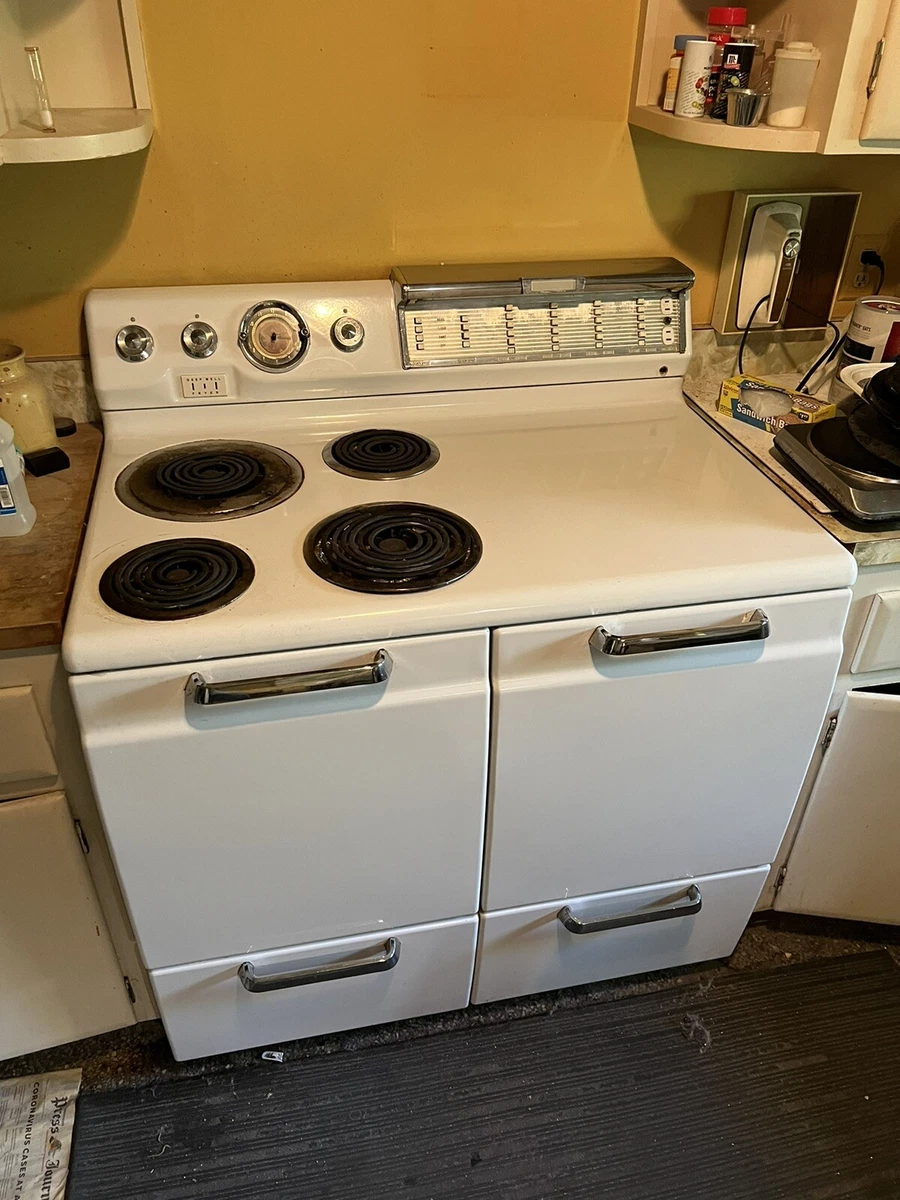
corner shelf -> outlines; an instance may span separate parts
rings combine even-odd
[[[152,140],[153,124],[138,12],[137,0],[46,0],[34,7],[15,0],[0,0],[0,73],[4,77],[0,97],[0,164],[52,163],[118,156],[142,150]],[[56,130],[43,130],[37,119],[35,90],[23,48],[34,43],[40,46]]]
[[[678,117],[661,109],[655,105],[632,105],[629,114],[629,123],[675,140],[703,145],[748,150],[801,153],[815,153],[819,145],[820,135],[818,131],[806,128],[782,129],[761,125],[754,127],[736,127],[708,117],[692,118]]]
[[[85,108],[81,109],[54,109],[55,132],[43,130],[36,122],[23,121],[0,136],[0,163],[44,163],[103,158],[131,153],[144,148],[151,140],[153,129],[152,113],[144,109],[118,109]]]

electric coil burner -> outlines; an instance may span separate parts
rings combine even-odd
[[[357,507],[344,510],[319,523],[306,538],[304,552],[307,563],[317,575],[345,589],[373,593],[405,593],[425,591],[445,586],[464,577],[477,565],[482,553],[482,543],[475,529],[463,518],[437,507],[396,502]]]
[[[232,602],[248,588],[254,577],[253,563],[244,551],[228,543],[210,539],[181,538],[155,542],[128,552],[117,559],[104,571],[99,584],[100,596],[106,605],[124,615],[146,620],[166,621],[209,613]]]
[[[116,495],[129,507],[144,514],[168,520],[193,521],[225,520],[266,510],[284,501],[298,490],[303,480],[303,468],[292,456],[277,448],[250,442],[208,441],[178,445],[147,455],[128,466],[116,480]]]
[[[417,434],[391,429],[366,429],[345,435],[337,439],[323,450],[324,461],[336,471],[350,476],[383,480],[396,480],[417,475],[430,469],[439,460],[439,450],[429,440]]]

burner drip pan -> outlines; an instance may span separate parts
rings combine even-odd
[[[101,600],[116,612],[142,620],[166,621],[210,613],[232,602],[249,587],[254,577],[254,567],[248,555],[242,550],[228,543],[210,539],[178,538],[151,543],[128,552],[117,559],[104,571],[99,586]]]
[[[118,498],[127,506],[143,514],[167,520],[199,522],[231,519],[263,511],[285,501],[298,490],[303,480],[303,468],[292,456],[277,448],[261,444],[223,440],[188,443],[174,446],[149,454],[129,465],[118,477],[115,487]]]
[[[426,591],[445,586],[467,575],[480,562],[482,543],[475,529],[461,517],[436,507],[396,502],[356,507],[339,512],[319,523],[306,538],[304,552],[307,563],[316,574],[336,585],[354,591],[376,593],[406,593]]]
[[[382,480],[395,480],[414,476],[429,470],[439,460],[439,451],[435,445],[420,435],[399,430],[367,429],[350,433],[335,440],[323,452],[324,461],[334,470],[350,476]]]

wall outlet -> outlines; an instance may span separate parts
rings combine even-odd
[[[862,264],[860,258],[864,250],[874,250],[883,256],[888,239],[886,234],[855,234],[850,245],[838,295],[838,299],[850,301],[872,294],[878,282],[879,272],[875,267]]]
[[[224,396],[228,394],[227,378],[226,374],[191,374],[189,375],[180,375],[183,398],[207,398]]]

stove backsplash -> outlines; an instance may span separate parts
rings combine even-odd
[[[53,410],[56,415],[70,417],[78,422],[99,422],[101,418],[91,380],[88,358],[79,357],[29,360],[29,365],[40,374],[52,399]],[[796,341],[770,340],[764,332],[750,337],[748,360],[751,373],[802,373],[815,359],[822,350],[822,338],[805,338]],[[712,328],[695,328],[693,332],[693,356],[687,375],[690,380],[713,376],[720,381],[735,369],[736,346],[721,344]]]

